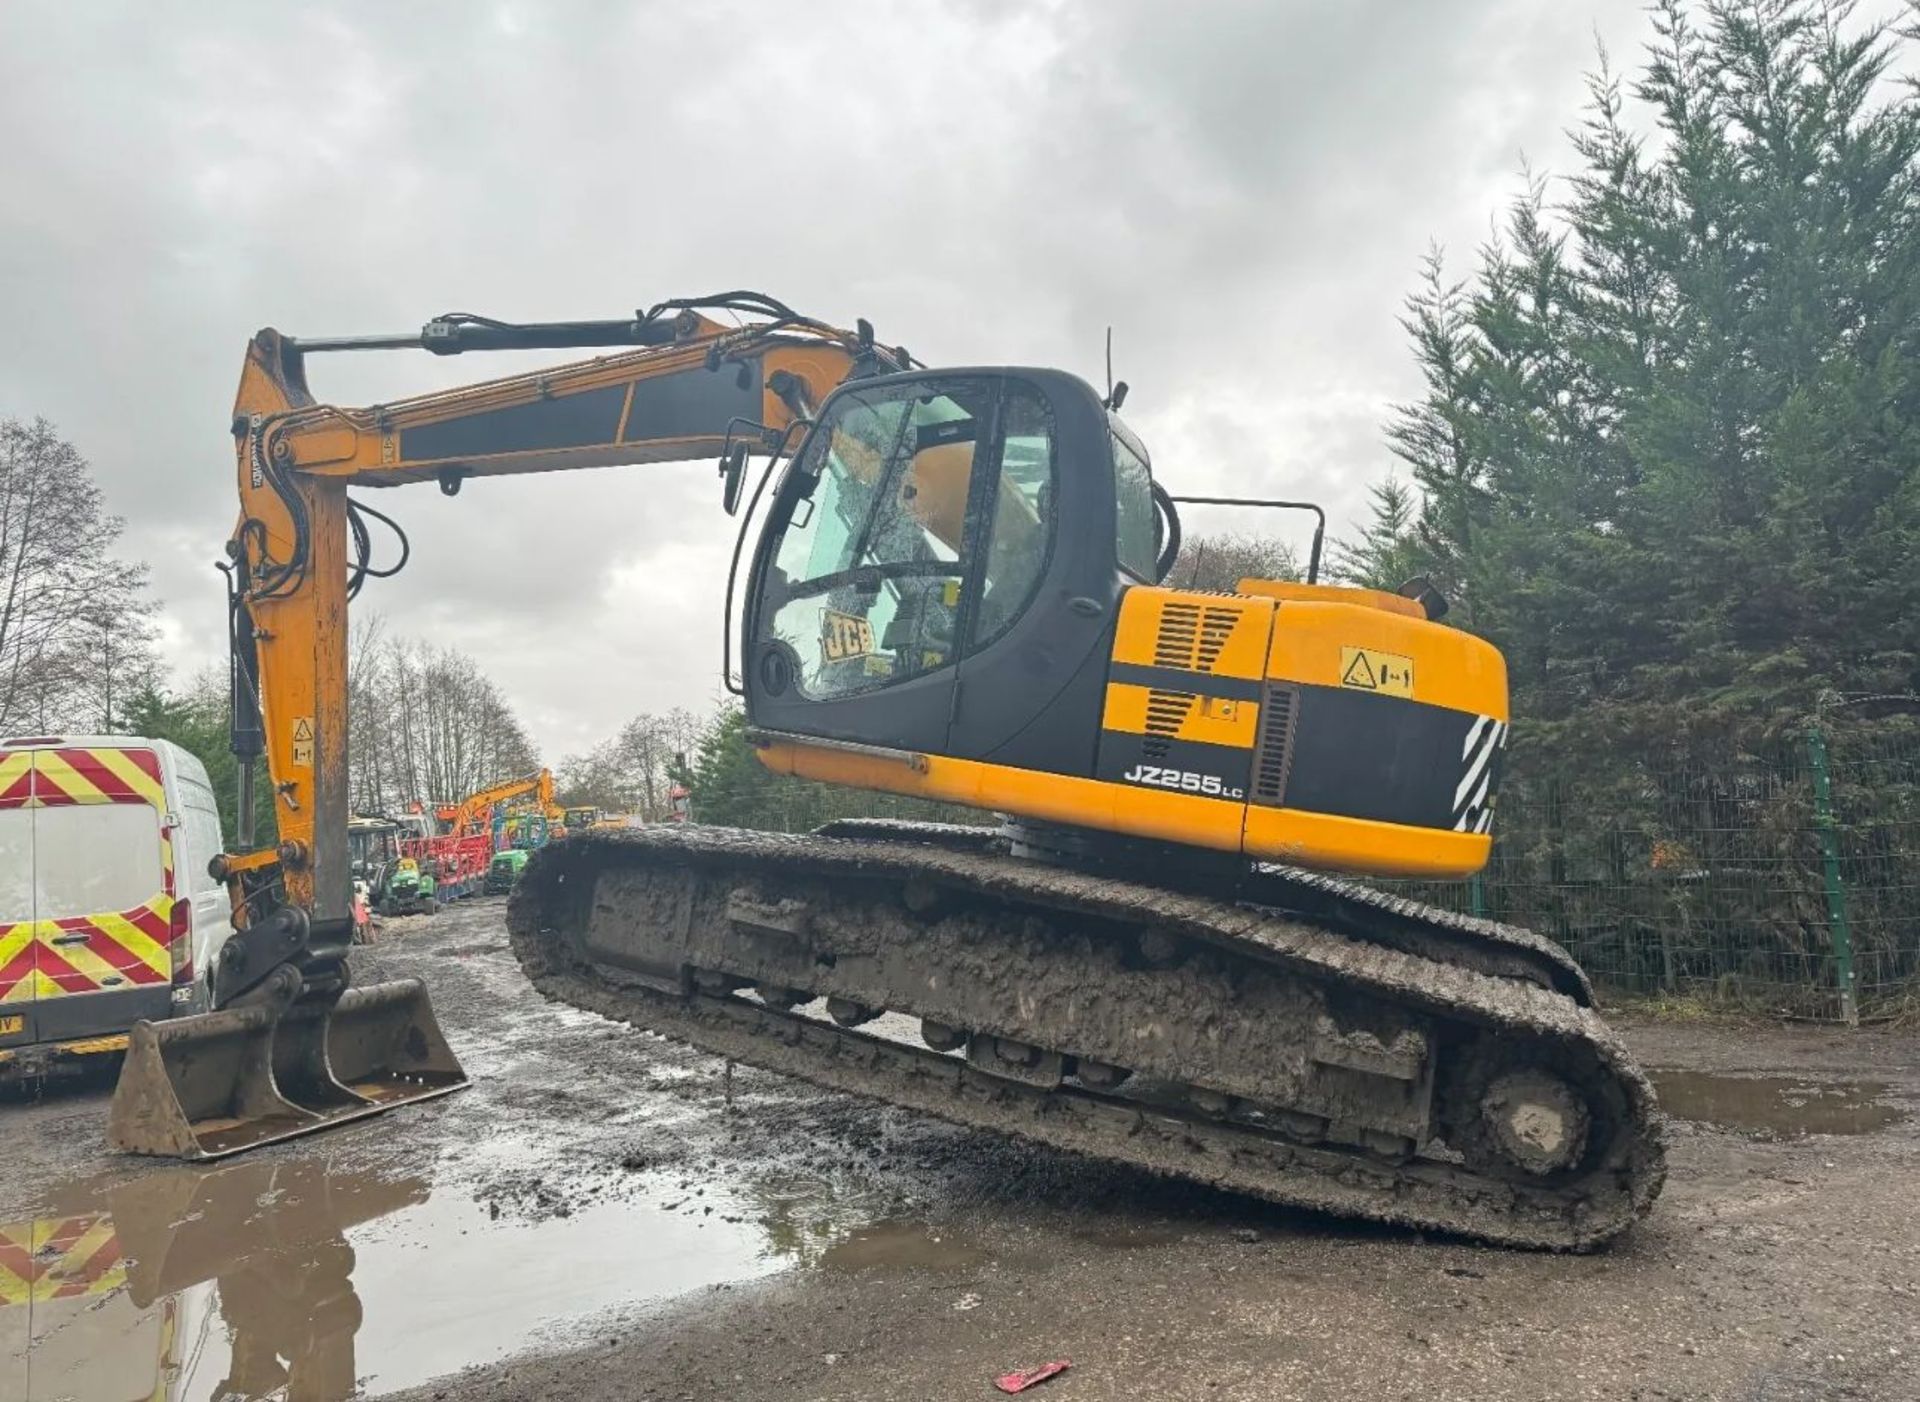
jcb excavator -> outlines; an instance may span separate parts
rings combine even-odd
[[[532,804],[543,816],[557,810],[554,801],[554,780],[550,770],[543,768],[535,774],[490,785],[471,794],[456,804],[441,805],[435,809],[435,818],[451,836],[465,837],[488,831],[494,807],[518,802]]]
[[[1180,547],[1179,509],[1118,412],[1124,397],[1054,369],[926,367],[861,324],[839,330],[753,293],[661,303],[627,320],[523,325],[450,314],[409,335],[312,342],[261,331],[250,345],[233,421],[242,515],[230,545],[236,754],[268,761],[280,842],[222,859],[240,930],[213,973],[214,1012],[138,1030],[113,1109],[112,1139],[126,1150],[204,1157],[335,1123],[465,1083],[417,983],[347,989],[346,602],[376,567],[370,522],[391,523],[348,490],[436,480],[449,495],[485,476],[719,456],[724,509],[741,517],[722,628],[727,685],[743,698],[758,757],[774,771],[999,813],[999,828],[862,821],[795,836],[682,825],[586,831],[534,855],[508,907],[512,948],[541,992],[716,1053],[951,1120],[1305,1207],[1536,1246],[1586,1248],[1623,1231],[1657,1195],[1665,1164],[1648,1084],[1594,1013],[1587,978],[1559,947],[1528,932],[1431,908],[1332,874],[1459,879],[1485,863],[1509,713],[1503,661],[1493,646],[1440,622],[1445,601],[1419,583],[1400,594],[1320,584],[1318,535],[1306,583],[1245,579],[1232,594],[1162,587]],[[316,404],[305,381],[312,354],[394,346],[441,352],[566,347],[620,349],[580,363],[361,409]]]

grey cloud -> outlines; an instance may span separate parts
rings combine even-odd
[[[194,667],[216,655],[222,634],[214,559],[233,515],[226,418],[246,336],[263,323],[302,333],[399,329],[453,307],[526,318],[614,314],[662,296],[752,284],[833,320],[864,315],[929,360],[1057,363],[1097,378],[1103,327],[1115,325],[1119,372],[1136,386],[1130,414],[1176,485],[1318,495],[1345,521],[1391,463],[1378,435],[1384,407],[1417,388],[1395,316],[1430,238],[1467,252],[1509,193],[1522,151],[1549,167],[1562,156],[1597,32],[1624,59],[1646,32],[1638,0],[1176,5],[1126,0],[792,8],[758,4],[18,4],[0,9],[0,107],[13,138],[0,147],[0,413],[46,413],[90,456],[153,571]],[[583,746],[638,707],[704,703],[716,691],[718,607],[732,525],[716,511],[710,469],[697,465],[476,485],[453,502],[418,488],[374,497],[414,535],[414,564],[364,597],[399,630],[465,646],[502,679],[550,755]],[[504,363],[363,357],[315,366],[316,390],[345,402],[379,401],[509,369]]]

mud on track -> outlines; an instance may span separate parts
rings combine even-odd
[[[101,1147],[106,1092],[94,1087],[0,1107],[0,1401],[78,1397],[257,1395],[285,1385],[290,1364],[318,1396],[417,1389],[426,1397],[893,1398],[992,1396],[992,1374],[1062,1356],[1075,1366],[1043,1389],[1050,1402],[1116,1397],[1920,1398],[1919,1045],[1911,1037],[1765,1028],[1736,1031],[1628,1024],[1628,1046],[1688,1113],[1727,1123],[1676,1122],[1667,1190],[1650,1219],[1614,1249],[1588,1258],[1516,1253],[1315,1219],[933,1124],[709,1058],[532,998],[506,950],[502,905],[494,900],[391,923],[358,975],[419,974],[475,1084],[471,1091],[209,1170],[112,1158]],[[29,1274],[31,1303],[8,1285],[7,1261]]]

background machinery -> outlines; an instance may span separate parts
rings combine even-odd
[[[402,998],[415,1027],[387,1040],[363,1036],[342,986],[345,863],[330,841],[345,807],[345,601],[370,572],[370,509],[346,489],[434,480],[449,494],[486,475],[720,456],[725,509],[744,504],[723,627],[728,685],[744,697],[752,744],[775,771],[999,812],[999,829],[850,821],[804,836],[678,825],[581,831],[534,854],[508,908],[515,954],[543,993],[739,1059],[966,1123],[1308,1207],[1541,1246],[1586,1247],[1623,1231],[1657,1194],[1664,1167],[1649,1086],[1592,1010],[1588,981],[1560,948],[1529,933],[1432,909],[1326,873],[1456,879],[1485,863],[1508,717],[1504,664],[1494,648],[1439,621],[1445,602],[1418,584],[1399,595],[1318,583],[1318,540],[1306,583],[1245,579],[1232,595],[1161,588],[1180,546],[1177,508],[1109,394],[1054,369],[926,369],[901,350],[739,293],[659,305],[624,321],[524,325],[446,316],[414,335],[305,343],[262,331],[250,346],[234,420],[242,514],[233,542],[236,752],[269,762],[281,843],[226,861],[241,930],[227,997],[273,1007],[281,1034],[252,1049],[316,1127],[367,1108],[323,1097],[355,1076],[432,1093],[460,1077],[417,988]],[[313,351],[404,346],[440,351],[567,346],[624,349],[597,359],[361,410],[314,403],[304,364]],[[216,1011],[131,1059],[115,1104],[121,1146],[164,1153],[248,1126],[248,1102],[210,1097],[198,1042],[221,1035]],[[916,1044],[862,1030],[885,1010],[918,1020]],[[769,457],[748,494],[750,456]]]
[[[444,834],[460,837],[492,833],[508,812],[520,810],[536,810],[544,814],[554,809],[554,780],[550,770],[543,768],[534,774],[500,782],[479,790],[457,803],[437,806],[435,815]]]

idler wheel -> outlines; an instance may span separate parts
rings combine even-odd
[[[1569,1167],[1577,1162],[1585,1148],[1591,1118],[1583,1100],[1560,1078],[1544,1070],[1526,1069],[1500,1074],[1489,1083],[1480,1100],[1480,1117],[1492,1143],[1506,1159],[1531,1175],[1547,1175]]]

